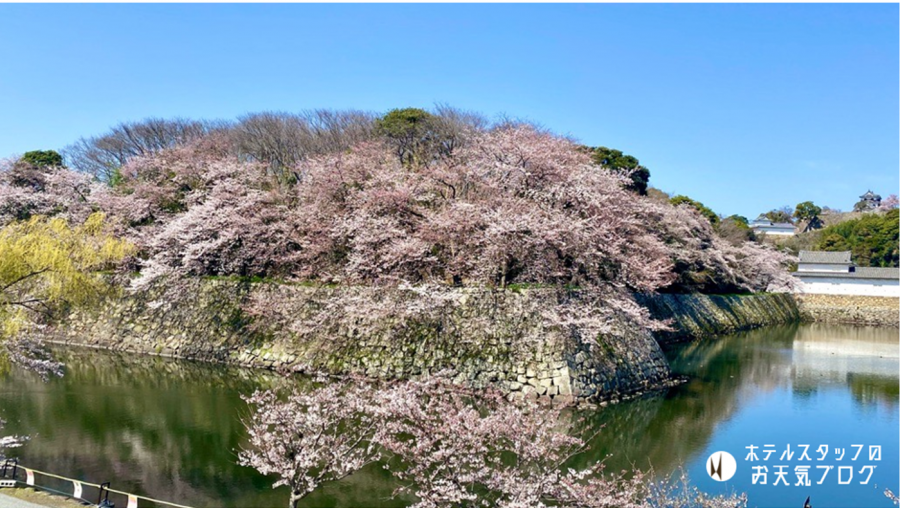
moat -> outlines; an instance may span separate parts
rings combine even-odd
[[[689,380],[660,394],[585,411],[591,423],[602,427],[589,452],[578,460],[605,458],[609,470],[653,467],[658,473],[671,473],[682,465],[698,488],[710,493],[748,491],[752,507],[799,507],[808,494],[817,508],[891,506],[882,493],[885,487],[897,492],[900,464],[898,363],[900,346],[897,329],[812,324],[769,328],[679,346],[666,352],[674,372]],[[246,437],[240,420],[249,413],[240,396],[256,389],[304,382],[262,371],[73,348],[55,350],[67,365],[65,377],[43,382],[33,374],[15,369],[0,380],[0,415],[8,421],[4,433],[31,435],[26,447],[11,451],[27,466],[96,483],[110,480],[115,488],[192,506],[251,507],[284,506],[288,494],[282,489],[271,489],[272,480],[236,464],[236,456]],[[302,503],[302,507],[405,506],[409,501],[389,498],[395,485],[388,472],[374,465],[340,482],[326,486]],[[729,451],[737,460],[737,474],[727,483],[714,482],[706,473],[706,458],[715,451]],[[746,462],[750,444],[761,448],[770,443],[777,450],[767,462]],[[795,465],[810,465],[811,487],[796,487]],[[768,485],[752,485],[751,466],[768,465]],[[837,473],[839,466],[854,466],[854,479],[847,485],[839,484]],[[773,485],[777,465],[787,465],[789,486]],[[881,461],[869,460],[868,445],[881,445]],[[867,485],[858,471],[866,465],[876,466]],[[789,443],[795,452],[792,460],[778,460]],[[866,446],[856,461],[850,461],[855,443]],[[814,450],[826,444],[830,452],[822,462]],[[834,465],[823,482],[817,465]],[[809,444],[810,461],[799,460],[803,445]],[[848,454],[838,462],[833,449],[845,448]]]

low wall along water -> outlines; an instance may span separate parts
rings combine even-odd
[[[806,321],[832,323],[854,324],[875,326],[898,327],[900,323],[900,298],[894,297],[847,295],[815,294],[795,294],[801,314],[801,318]]]
[[[674,328],[655,337],[623,318],[595,341],[587,340],[577,326],[551,326],[544,311],[576,305],[579,312],[591,312],[577,292],[562,293],[552,289],[507,290],[461,289],[453,293],[453,302],[422,313],[413,311],[420,295],[414,290],[375,288],[315,288],[293,285],[198,279],[174,292],[160,286],[110,299],[88,310],[73,312],[57,329],[57,342],[123,351],[307,373],[352,374],[385,379],[402,379],[443,375],[455,383],[475,388],[495,387],[512,397],[541,397],[603,401],[632,396],[670,383],[670,370],[658,342],[696,339],[800,319],[792,295],[772,294],[740,296],[662,295],[638,297],[657,319],[671,319]],[[379,303],[379,308],[407,309],[392,315],[368,318],[364,312],[346,313],[328,306],[337,299]],[[245,310],[252,301],[277,303],[278,317],[255,318]]]
[[[785,293],[766,293],[768,294],[732,295],[677,294],[638,295],[638,301],[650,310],[652,316],[658,320],[671,320],[672,331],[657,332],[656,336],[659,342],[663,344],[709,338],[770,325],[794,322],[800,319],[799,309],[792,295]]]

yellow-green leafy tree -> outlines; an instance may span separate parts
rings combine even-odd
[[[110,268],[132,253],[135,248],[128,242],[114,237],[106,231],[103,213],[94,213],[82,224],[70,225],[65,219],[36,216],[26,221],[13,222],[0,229],[0,347],[0,364],[16,356],[13,346],[34,321],[53,316],[56,311],[71,306],[87,304],[109,287],[99,272]],[[26,362],[27,354],[20,359]]]

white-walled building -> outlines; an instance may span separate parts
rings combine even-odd
[[[849,273],[852,266],[850,251],[831,252],[827,251],[800,251],[799,256],[799,260],[797,272],[800,273],[810,272],[815,273],[821,272],[836,273]]]
[[[870,189],[866,193],[860,196],[860,202],[856,205],[860,208],[859,211],[872,211],[878,209],[881,203],[882,199],[880,195],[874,194]]]
[[[797,292],[804,293],[885,296],[900,297],[900,268],[857,267],[851,263],[851,252],[800,251],[798,270],[792,274],[799,282]]]
[[[754,233],[762,233],[773,236],[791,236],[795,235],[795,228],[794,224],[788,223],[777,223],[770,220],[763,215],[761,215],[749,224],[749,226]]]

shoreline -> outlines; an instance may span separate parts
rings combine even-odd
[[[162,286],[108,298],[93,309],[71,313],[57,325],[52,343],[151,355],[306,374],[355,375],[376,379],[414,379],[436,375],[472,389],[495,387],[510,398],[544,398],[593,403],[621,400],[670,386],[674,381],[661,347],[668,342],[693,340],[766,326],[801,321],[795,300],[788,294],[716,295],[695,294],[638,296],[656,319],[673,319],[673,331],[653,335],[624,316],[613,315],[610,329],[589,341],[577,323],[564,326],[548,321],[545,310],[575,312],[577,316],[602,311],[586,290],[562,294],[553,287],[510,291],[466,288],[449,292],[455,303],[420,314],[401,314],[374,318],[333,311],[309,330],[296,330],[311,319],[311,309],[321,309],[345,294],[381,302],[386,308],[403,308],[418,297],[415,292],[388,288],[316,288],[223,280],[188,280],[189,289],[171,293]],[[255,327],[241,309],[253,297],[284,306],[284,320],[272,320]]]
[[[807,322],[817,322],[841,324],[850,324],[896,328],[900,326],[900,297],[846,295],[814,294],[793,294],[798,306],[802,319]]]

